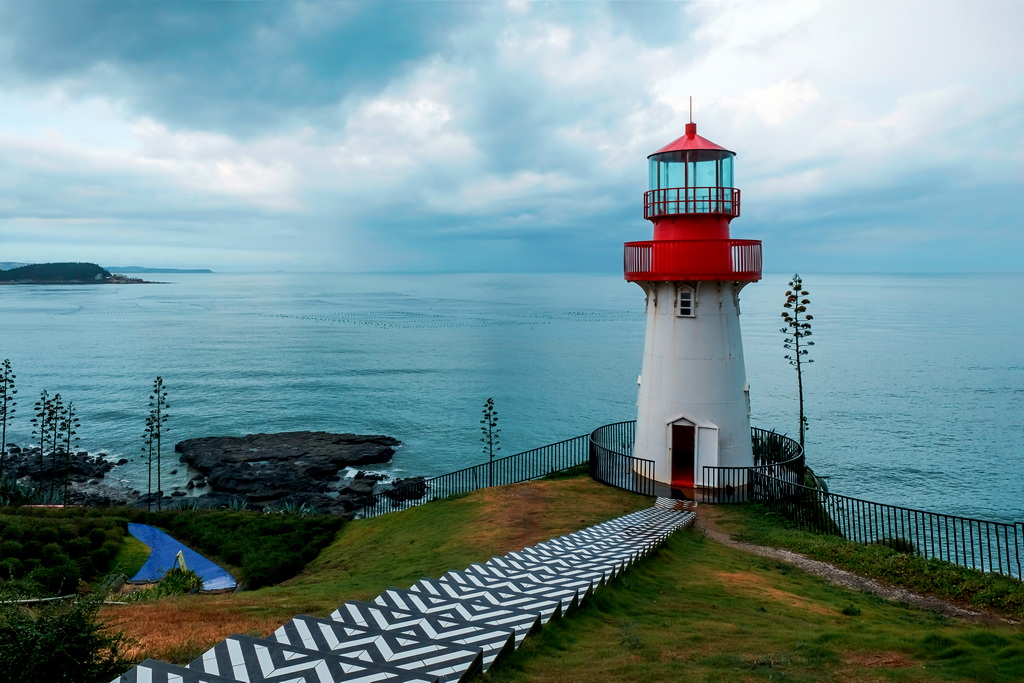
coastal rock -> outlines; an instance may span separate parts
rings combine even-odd
[[[244,495],[252,502],[276,501],[296,493],[325,494],[340,477],[340,472],[348,467],[389,462],[400,442],[392,437],[377,435],[338,434],[306,431],[271,434],[257,434],[240,437],[208,437],[185,440],[174,446],[182,461],[202,473],[213,492]]]
[[[403,479],[396,479],[393,483],[393,488],[384,492],[384,495],[394,501],[417,500],[421,499],[426,493],[425,478],[421,476],[416,476]]]
[[[4,467],[6,476],[17,478],[28,477],[35,481],[51,482],[64,479],[65,473],[73,482],[101,479],[114,467],[110,463],[98,457],[92,457],[86,452],[76,452],[68,456],[60,450],[56,453],[44,452],[40,467],[40,450],[38,446],[22,449],[9,444]]]
[[[67,503],[71,505],[96,506],[123,506],[136,502],[140,493],[123,485],[111,484],[100,481],[95,483],[91,482],[74,486],[69,490]]]

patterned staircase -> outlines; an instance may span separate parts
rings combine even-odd
[[[695,511],[677,508],[676,501],[659,498],[655,506],[457,571],[450,571],[439,579],[422,579],[407,590],[387,589],[371,603],[349,601],[325,619],[301,615],[287,622],[266,639],[232,635],[184,667],[148,659],[111,683],[222,683],[459,682],[471,679],[514,650],[548,621],[570,615],[600,586],[613,579],[662,544],[675,530],[693,523]]]

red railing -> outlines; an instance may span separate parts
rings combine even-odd
[[[740,216],[740,190],[729,187],[687,187],[685,188],[670,188],[647,191],[644,196],[644,215],[646,219],[662,216],[699,214],[719,214],[735,217]]]
[[[762,260],[761,255],[761,242],[756,240],[674,240],[664,241],[630,242],[625,244],[624,259],[625,280],[632,281],[698,280],[756,281],[761,279]]]

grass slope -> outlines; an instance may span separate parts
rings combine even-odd
[[[634,568],[619,581],[597,593],[594,601],[571,618],[550,625],[489,675],[493,682],[543,681],[575,682],[748,681],[1020,681],[1024,672],[1024,631],[1018,626],[980,627],[839,588],[794,568],[725,547],[690,529],[676,534],[656,556]]]
[[[662,550],[598,593],[596,599],[570,618],[551,624],[487,676],[491,681],[748,681],[771,680],[812,681],[1019,681],[1024,670],[1024,630],[1019,626],[981,627],[838,588],[786,565],[733,550],[690,530],[677,533]],[[370,599],[388,586],[406,587],[422,576],[433,576],[650,505],[650,500],[602,486],[583,478],[500,487],[346,525],[333,543],[297,577],[277,587],[223,596],[193,596],[107,609],[142,645],[137,653],[183,664],[232,632],[265,635],[298,612],[324,616],[347,599]],[[725,517],[738,516],[737,528],[743,527],[742,511],[721,507]]]
[[[368,520],[359,520],[345,525],[335,540],[298,576],[278,586],[248,592],[209,596],[186,596],[145,604],[106,607],[102,614],[139,644],[132,654],[181,664],[189,661],[233,632],[263,637],[298,613],[325,616],[349,599],[370,599],[389,587],[405,588],[423,577],[438,577],[450,569],[462,569],[471,564],[649,506],[651,500],[599,485],[586,477],[508,486],[484,490]]]

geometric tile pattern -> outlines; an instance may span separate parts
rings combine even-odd
[[[406,590],[388,589],[370,603],[349,600],[326,619],[298,615],[265,640],[241,635],[230,636],[184,668],[148,659],[111,683],[318,683],[387,681],[392,683],[429,681],[466,682],[518,647],[525,637],[549,621],[571,614],[597,589],[655,550],[675,531],[694,522],[694,509],[680,509],[672,500],[659,498],[655,506],[446,574],[438,579],[424,578]]]
[[[378,662],[440,677],[444,681],[467,681],[482,670],[483,656],[480,648],[438,638],[419,638],[397,632],[347,624],[338,621],[299,615],[281,627],[269,637],[284,644],[351,657],[364,661]]]

